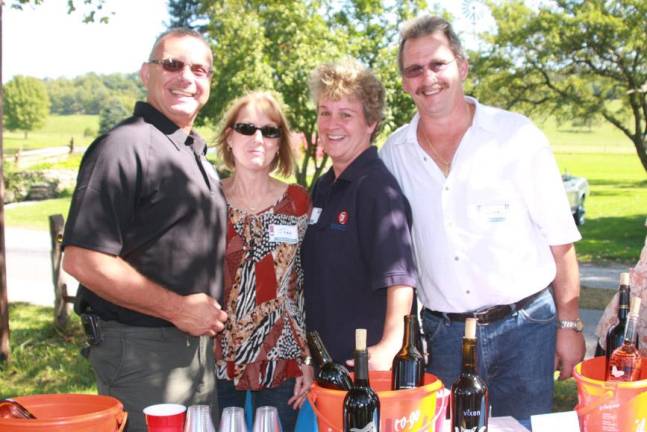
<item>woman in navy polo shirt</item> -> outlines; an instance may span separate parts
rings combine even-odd
[[[384,108],[384,88],[371,71],[356,61],[348,60],[319,66],[311,75],[311,92],[316,105],[319,142],[332,161],[332,168],[314,184],[311,195],[313,206],[303,246],[305,286],[306,320],[308,330],[317,330],[335,361],[342,362],[352,358],[355,328],[368,329],[369,368],[373,370],[388,370],[402,343],[403,331],[403,316],[410,312],[416,278],[410,233],[411,217],[410,208],[396,181],[379,158],[372,143],[378,131]]]
[[[228,313],[225,329],[216,336],[215,350],[219,407],[244,406],[246,391],[251,389],[254,406],[271,405],[277,407],[285,431],[294,431],[298,409],[302,405],[313,378],[305,335],[305,325],[303,305],[303,281],[299,248],[306,229],[310,204],[307,192],[302,186],[287,184],[272,177],[274,170],[287,177],[292,173],[293,163],[287,121],[277,101],[270,93],[255,92],[236,100],[227,113],[217,143],[225,164],[234,172],[221,183],[227,203],[227,227],[224,276],[225,282],[223,307]]]

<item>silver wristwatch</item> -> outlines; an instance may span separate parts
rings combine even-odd
[[[558,328],[563,329],[571,329],[581,333],[584,329],[584,325],[583,321],[579,318],[575,319],[577,320],[557,320]]]

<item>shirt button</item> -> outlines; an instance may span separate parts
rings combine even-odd
[[[454,261],[459,261],[459,257],[457,256],[455,256],[454,259]]]
[[[470,294],[470,290],[466,290],[466,294]]]
[[[449,191],[449,186],[445,186],[444,189],[445,191]]]

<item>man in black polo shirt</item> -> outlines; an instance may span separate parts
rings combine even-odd
[[[222,288],[225,218],[225,206],[216,173],[205,158],[206,143],[191,129],[196,116],[209,97],[212,57],[208,44],[197,32],[174,28],[158,37],[147,62],[141,66],[140,76],[147,90],[147,103],[137,102],[133,116],[93,142],[83,158],[64,235],[64,269],[79,281],[77,312],[81,313],[91,345],[89,357],[96,375],[98,391],[120,399],[129,413],[128,431],[146,431],[142,408],[155,403],[210,404],[215,414],[216,399],[212,336],[222,329],[226,316],[218,303]]]

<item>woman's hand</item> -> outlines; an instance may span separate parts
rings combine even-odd
[[[314,378],[314,370],[312,366],[303,364],[300,367],[302,373],[302,377],[296,377],[293,395],[288,401],[288,403],[293,409],[297,410],[301,408],[312,385]]]

